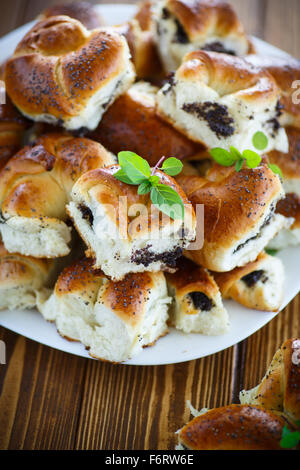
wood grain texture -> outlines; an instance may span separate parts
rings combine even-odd
[[[288,307],[266,326],[243,342],[215,355],[186,363],[165,366],[145,367],[114,365],[94,361],[66,354],[41,345],[0,328],[0,339],[5,342],[7,350],[7,365],[0,365],[0,449],[173,449],[176,441],[175,431],[191,417],[186,403],[189,399],[195,408],[220,406],[237,401],[240,389],[254,387],[262,377],[275,351],[286,339],[300,335],[300,295]],[[294,0],[231,0],[250,35],[254,34],[295,55],[299,55],[300,21],[300,1]],[[1,4],[0,36],[37,16],[41,9],[58,1],[18,0]]]

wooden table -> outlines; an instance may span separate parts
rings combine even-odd
[[[240,389],[254,386],[261,378],[275,351],[284,340],[299,335],[300,294],[290,305],[266,326],[246,340],[218,354],[190,362],[166,366],[142,367],[108,364],[78,357],[43,346],[1,328],[0,339],[5,341],[7,349],[7,365],[0,365],[0,449],[173,449],[176,441],[174,432],[191,418],[185,402],[189,399],[196,408],[219,406],[237,402]],[[249,33],[254,34],[295,55],[299,54],[300,32],[300,0],[233,0],[234,4]],[[35,17],[42,8],[57,2],[33,0],[2,1],[0,20],[0,35],[4,34]]]

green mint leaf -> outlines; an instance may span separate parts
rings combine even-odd
[[[178,159],[173,157],[170,157],[163,162],[162,169],[167,175],[174,176],[178,174],[182,171],[183,166],[182,162]]]
[[[242,159],[242,155],[235,147],[231,146],[230,147],[230,151],[231,155],[236,159],[234,160],[238,160]]]
[[[151,175],[153,176],[150,176],[149,181],[150,182],[152,186],[156,186],[159,182],[160,180],[159,176],[155,175]]]
[[[287,449],[296,447],[299,444],[300,440],[300,432],[298,431],[291,432],[287,432],[286,427],[285,425],[282,432],[282,436],[283,436],[280,442],[280,446]]]
[[[226,167],[232,166],[235,163],[236,159],[231,153],[226,150],[225,149],[216,147],[210,150],[210,153],[214,160],[219,164]]]
[[[244,149],[243,156],[245,159],[249,168],[253,168],[257,167],[260,163],[262,159],[260,155],[259,155],[255,152],[251,150],[245,150]]]
[[[283,175],[281,170],[277,165],[273,164],[268,164],[268,167],[272,170],[274,174],[278,174],[282,179],[283,177]]]
[[[258,150],[265,150],[268,144],[268,139],[266,135],[263,132],[259,131],[255,133],[252,139],[253,146]]]
[[[156,185],[158,186],[152,187],[150,196],[153,204],[161,211],[173,219],[184,219],[184,205],[182,200],[176,191],[167,185],[161,184]]]
[[[300,420],[296,420],[295,422],[296,426],[300,429]]]
[[[142,183],[146,179],[148,179],[151,175],[151,170],[149,165],[147,161],[133,152],[123,151],[124,152],[119,152],[118,157],[119,163],[122,169],[126,174],[133,184],[138,184]]]
[[[244,159],[240,159],[236,161],[235,166],[235,170],[238,172],[242,169],[244,161]]]
[[[119,180],[127,184],[134,185],[137,183],[133,183],[131,180],[124,171],[124,170],[121,169],[114,173],[114,177]]]
[[[146,180],[138,186],[138,194],[140,195],[149,193],[151,190],[152,186],[150,182]]]
[[[272,256],[275,256],[277,254],[278,250],[274,249],[266,248],[265,251],[266,253]]]

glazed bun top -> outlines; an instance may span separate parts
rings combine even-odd
[[[89,30],[97,28],[106,25],[103,19],[101,16],[89,2],[73,2],[68,4],[56,5],[51,6],[42,12],[38,19],[45,19],[49,17],[64,15],[64,16],[68,16],[79,21]]]

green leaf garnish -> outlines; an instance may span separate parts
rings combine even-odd
[[[278,174],[282,179],[283,177],[283,175],[281,170],[277,165],[273,164],[268,164],[268,167],[272,170],[274,174]]]
[[[244,150],[243,155],[247,163],[247,165],[249,168],[253,168],[257,167],[260,164],[262,157],[255,152],[251,150]]]
[[[174,176],[178,174],[182,171],[183,166],[182,162],[178,159],[173,157],[170,157],[163,162],[162,169],[167,175]]]
[[[253,146],[258,150],[263,150],[267,148],[268,143],[268,139],[266,135],[263,132],[259,131],[255,133],[252,139]]]
[[[282,437],[280,441],[280,447],[287,449],[290,448],[294,448],[299,444],[300,440],[300,431],[292,431],[286,426],[284,426],[282,432]]]
[[[239,172],[242,168],[244,163],[244,159],[240,159],[236,161],[235,166],[236,171]]]
[[[272,256],[275,256],[278,252],[278,250],[269,248],[266,248],[265,251],[266,253]]]
[[[147,161],[133,152],[124,151],[118,153],[119,164],[121,168],[114,175],[115,178],[125,183],[132,185],[138,185],[137,191],[139,195],[150,193],[150,197],[153,204],[161,211],[173,219],[184,219],[184,204],[178,193],[168,185],[160,183],[160,177],[155,173],[162,161],[163,163],[161,170],[165,171],[165,173],[171,176],[175,176],[181,171],[183,167],[182,163],[177,158],[171,157],[164,161],[163,156],[152,170]]]
[[[223,166],[228,167],[232,166],[235,162],[237,160],[235,156],[225,149],[217,147],[210,150],[210,153],[214,160],[219,164]]]
[[[148,179],[151,175],[151,170],[149,165],[147,161],[133,152],[123,151],[124,152],[119,152],[118,157],[119,163],[122,169],[126,174],[131,181],[132,184],[138,184],[142,183],[146,179]]]
[[[149,180],[146,180],[138,186],[138,193],[139,195],[146,194],[150,192],[152,187],[151,182],[150,184]]]
[[[151,188],[151,199],[154,205],[163,212],[173,219],[183,219],[184,215],[184,205],[182,200],[176,191],[166,185],[162,184],[158,184],[157,186]]]
[[[235,157],[236,160],[239,160],[243,158],[241,152],[240,154],[239,150],[232,146],[230,146],[230,152],[233,157]]]

